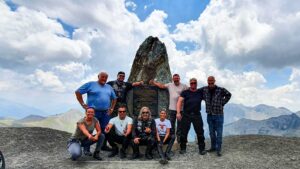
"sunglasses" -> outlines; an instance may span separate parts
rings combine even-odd
[[[142,114],[149,114],[149,112],[142,112]]]
[[[209,85],[213,85],[215,83],[208,83]]]
[[[190,84],[192,85],[193,84],[197,84],[197,82],[191,82]]]
[[[126,111],[117,111],[120,113],[126,113]]]

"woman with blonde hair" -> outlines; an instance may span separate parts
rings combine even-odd
[[[142,107],[140,110],[139,116],[134,120],[133,125],[132,133],[133,139],[132,141],[133,153],[132,159],[136,159],[140,157],[139,146],[140,145],[147,145],[145,156],[148,159],[153,159],[152,150],[154,146],[155,143],[156,127],[154,119],[151,118],[151,112],[149,108],[147,107]]]

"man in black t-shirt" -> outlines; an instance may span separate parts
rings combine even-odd
[[[107,84],[109,84],[114,90],[117,97],[117,102],[114,108],[114,110],[112,114],[111,113],[111,117],[116,117],[118,114],[118,108],[122,105],[127,106],[126,98],[127,96],[127,92],[133,88],[135,86],[143,85],[143,81],[130,83],[128,82],[124,82],[125,77],[125,73],[123,71],[119,71],[117,75],[117,80],[108,82]]]
[[[197,135],[199,154],[202,155],[206,154],[205,147],[204,137],[203,122],[200,110],[201,110],[201,102],[203,97],[202,90],[197,89],[197,80],[196,78],[192,78],[191,80],[190,78],[190,87],[189,89],[182,92],[181,95],[178,100],[177,105],[177,119],[182,121],[181,122],[181,132],[182,130],[180,137],[180,154],[182,154],[186,153],[186,146],[188,133],[190,129],[191,123],[193,123],[194,129]],[[182,106],[182,105],[183,103],[183,112],[184,112],[181,117],[180,111]]]

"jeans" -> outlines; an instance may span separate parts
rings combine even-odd
[[[214,115],[208,114],[207,116],[207,120],[209,128],[209,132],[211,140],[211,147],[212,149],[216,149],[217,151],[221,151],[222,141],[223,126],[224,120],[224,115]]]
[[[101,131],[105,131],[105,128],[109,122],[110,118],[111,117],[107,114],[107,110],[102,111],[96,110],[95,113],[95,118],[96,118],[98,119],[100,123]]]
[[[196,133],[198,142],[198,147],[201,151],[205,149],[205,144],[204,140],[205,140],[204,136],[203,121],[200,112],[194,113],[187,113],[185,112],[182,117],[181,122],[181,130],[180,143],[180,147],[182,150],[186,150],[186,146],[188,133],[190,129],[191,125],[192,122]]]
[[[178,121],[177,119],[177,125],[175,125],[176,121],[177,117],[176,119],[176,114],[177,112],[173,110],[169,110],[169,119],[171,123],[172,128],[171,129],[170,134],[172,134],[170,135],[175,134],[175,129],[176,131],[177,142],[180,142],[181,125],[181,121]],[[182,115],[182,112],[181,113]]]
[[[84,151],[90,150],[90,146],[94,144],[95,143],[97,143],[96,147],[95,152],[100,152],[100,149],[102,145],[105,138],[104,134],[100,134],[102,135],[99,135],[99,139],[96,141],[92,141],[87,138],[81,141],[74,139],[68,141],[68,143],[67,147],[71,157],[74,160],[78,159],[82,154],[81,147],[83,147]]]
[[[166,136],[160,136],[160,142],[157,143],[157,147],[159,154],[162,157],[160,158],[164,158],[165,157],[163,151],[163,146],[164,144],[168,144],[167,148],[165,152],[165,154],[166,154],[170,153],[175,140],[175,135],[173,134],[174,135],[170,135],[167,139],[165,143],[163,143],[163,141],[165,137]]]

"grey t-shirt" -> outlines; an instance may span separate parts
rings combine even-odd
[[[86,138],[88,137],[86,136],[85,136],[83,132],[82,132],[78,126],[78,124],[82,124],[83,123],[88,131],[89,131],[90,134],[92,134],[95,128],[95,125],[100,122],[94,117],[91,124],[89,126],[85,120],[85,118],[80,119],[77,123],[76,129],[74,134],[73,134],[71,138],[73,139],[84,140]]]
[[[176,86],[173,81],[173,83],[164,84],[166,85],[164,86],[168,89],[169,93],[169,110],[171,110],[176,111],[176,107],[178,99],[182,91],[187,90],[188,88],[188,86],[184,84],[181,83],[177,86]]]

